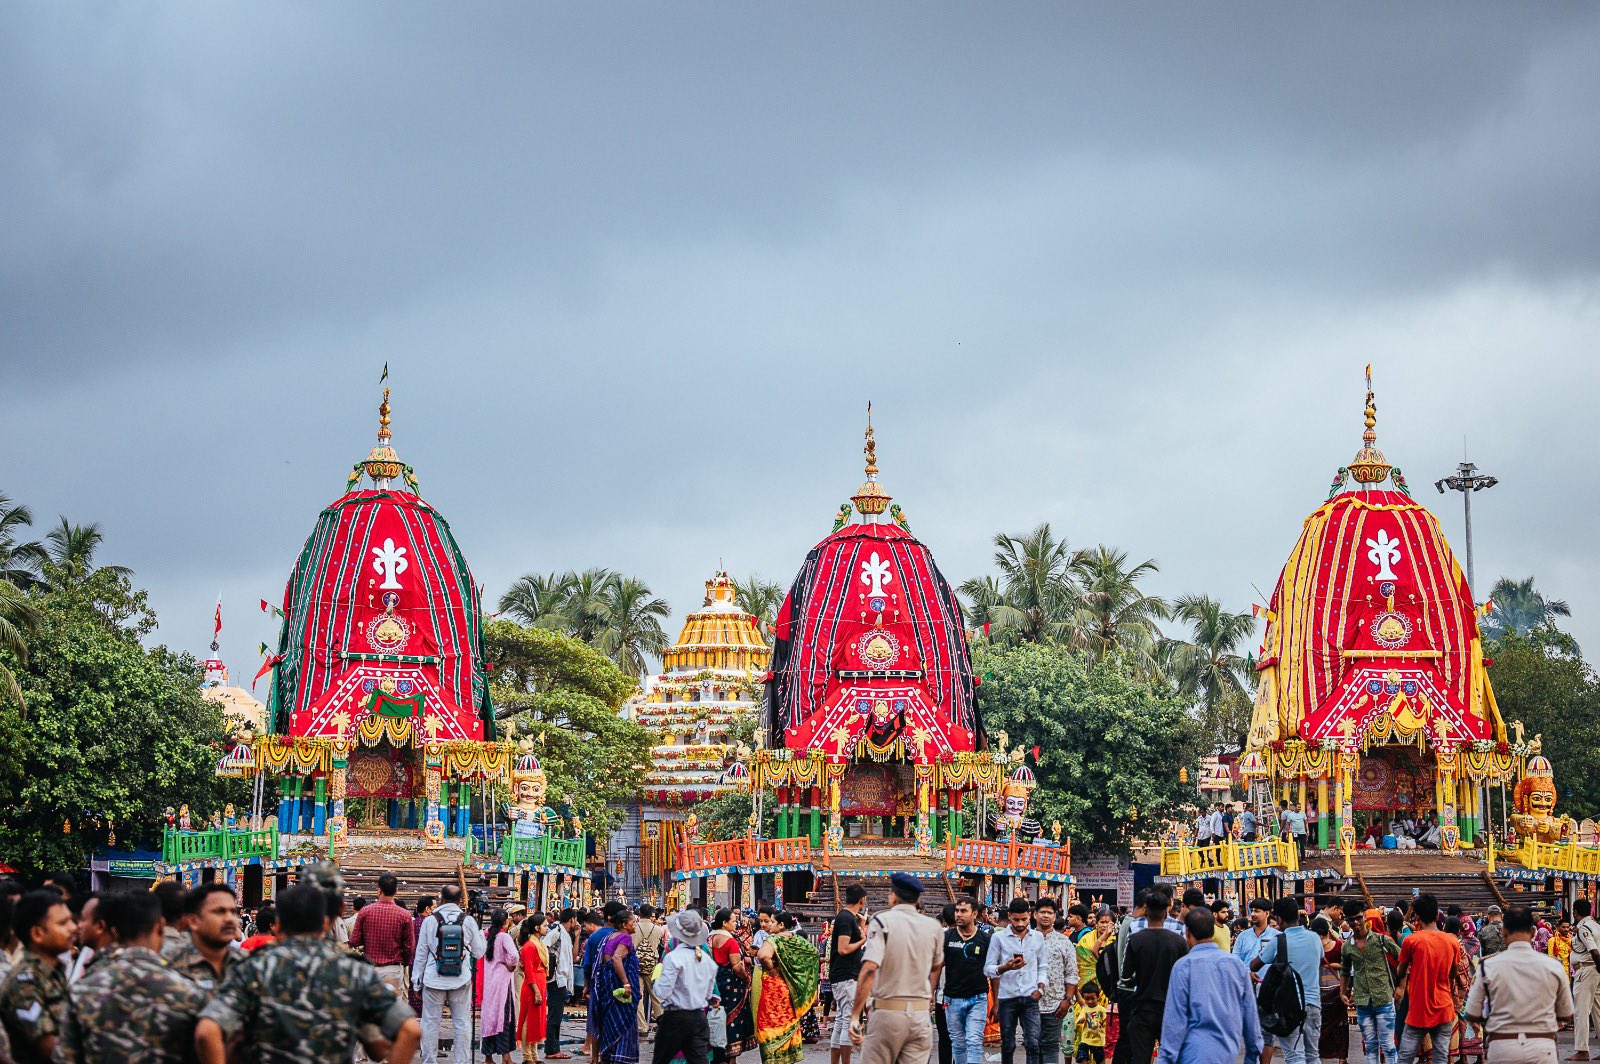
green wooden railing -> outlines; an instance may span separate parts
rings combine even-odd
[[[564,839],[547,836],[524,838],[506,836],[500,840],[499,855],[500,862],[509,865],[532,865],[570,867],[576,869],[584,868],[587,837]],[[483,844],[475,840],[470,840],[474,849],[482,848]]]
[[[257,831],[217,829],[194,832],[184,832],[168,828],[164,833],[162,851],[164,864],[173,865],[202,860],[228,860],[253,857],[276,860],[279,849],[279,834],[275,828]]]

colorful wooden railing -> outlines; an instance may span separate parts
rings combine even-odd
[[[809,838],[760,839],[747,837],[714,842],[685,843],[679,850],[678,867],[680,871],[702,871],[725,868],[758,867],[810,863],[812,852]]]
[[[568,839],[550,836],[522,837],[507,835],[499,838],[497,850],[491,840],[487,843],[475,838],[468,841],[472,852],[486,856],[497,854],[501,863],[514,866],[519,865],[580,868],[584,867],[587,847],[586,836]]]
[[[1029,876],[1069,876],[1071,868],[1070,846],[1050,846],[1030,844],[1015,840],[1005,841],[970,840],[951,840],[946,849],[946,867],[980,868],[993,874]]]
[[[1557,843],[1542,842],[1530,837],[1523,837],[1515,849],[1497,848],[1491,834],[1487,847],[1489,872],[1494,872],[1497,859],[1510,858],[1531,871],[1546,871],[1600,876],[1600,848],[1582,845],[1572,841]]]
[[[1244,842],[1228,839],[1218,844],[1201,847],[1183,845],[1163,848],[1161,858],[1161,875],[1200,879],[1227,873],[1263,872],[1274,869],[1293,872],[1299,869],[1299,856],[1293,842],[1274,837],[1253,842]]]
[[[163,834],[163,864],[174,865],[197,861],[246,859],[251,858],[276,859],[278,855],[279,835],[276,829],[254,831],[219,829],[191,832],[168,829]]]

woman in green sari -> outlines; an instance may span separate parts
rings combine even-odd
[[[792,913],[780,912],[775,918],[782,930],[768,938],[757,953],[757,969],[754,987],[756,1038],[764,1064],[800,1064],[804,1049],[800,1019],[816,1005],[820,984],[820,954],[816,946],[795,931],[799,921]]]

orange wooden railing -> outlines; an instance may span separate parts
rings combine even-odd
[[[1015,840],[1003,842],[980,840],[952,840],[946,850],[946,865],[948,869],[960,865],[991,869],[1000,874],[1070,875],[1071,847],[1063,846],[1052,847],[1027,844]]]
[[[737,838],[718,842],[685,843],[679,850],[678,867],[680,871],[701,871],[718,868],[732,868],[799,863],[808,863],[811,859],[810,838],[767,839]]]

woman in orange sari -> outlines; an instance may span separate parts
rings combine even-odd
[[[752,993],[755,1004],[755,1033],[763,1064],[801,1064],[804,1052],[801,1019],[816,1005],[820,983],[820,954],[816,946],[795,931],[799,920],[790,912],[780,912],[774,917],[781,930],[769,937],[757,953],[758,970]]]
[[[548,977],[549,959],[548,950],[543,941],[546,919],[544,913],[534,913],[524,920],[521,929],[520,964],[524,977],[519,1004],[518,1041],[521,1046],[524,1061],[533,1062],[539,1059],[538,1052],[547,1035],[547,1007],[545,995]]]

